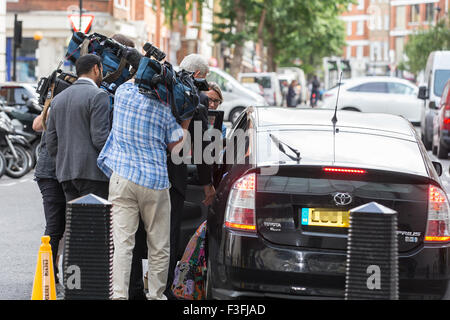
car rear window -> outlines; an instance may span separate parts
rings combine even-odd
[[[270,89],[271,87],[271,78],[266,76],[256,77],[251,77],[245,76],[247,77],[242,77],[241,80],[242,83],[256,83],[261,84],[264,89]]]
[[[450,70],[436,70],[435,75],[434,90],[434,94],[437,96],[441,97],[442,95],[443,90],[447,82],[450,78]]]
[[[354,87],[349,89],[348,91],[353,92],[376,93],[386,93],[388,92],[387,88],[387,84],[384,82],[369,82]]]
[[[404,172],[427,176],[426,168],[417,142],[409,140],[391,137],[386,133],[372,134],[356,132],[352,132],[342,129],[337,135],[334,147],[332,128],[326,131],[322,129],[314,130],[300,130],[274,131],[270,132],[281,141],[300,151],[301,159],[300,164],[311,165],[330,165],[335,161],[336,165],[367,168],[374,168]],[[258,164],[267,163],[278,163],[278,161],[292,162],[291,158],[281,152],[269,136],[269,132],[259,132],[258,138]],[[289,149],[285,147],[286,152],[293,156]],[[333,151],[335,147],[336,152],[335,157]]]

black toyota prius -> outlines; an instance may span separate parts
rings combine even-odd
[[[207,212],[208,259],[207,296],[213,299],[263,298],[324,299],[344,298],[349,210],[374,201],[398,212],[399,288],[400,299],[437,299],[450,298],[450,250],[449,202],[439,177],[442,173],[442,165],[431,161],[413,126],[401,117],[384,114],[366,114],[338,110],[336,123],[331,122],[335,111],[329,110],[274,108],[249,108],[241,114],[228,135],[229,140],[222,155],[222,164],[215,167],[216,200]],[[192,198],[199,194],[193,181],[189,186],[187,207],[193,227],[206,217],[194,214],[199,207]],[[241,131],[248,132],[243,139],[235,139]]]

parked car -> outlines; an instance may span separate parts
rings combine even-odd
[[[432,162],[413,126],[402,117],[386,114],[366,114],[344,111],[337,112],[339,133],[333,134],[333,110],[273,108],[248,108],[241,115],[230,133],[229,140],[233,140],[240,130],[254,129],[237,145],[227,145],[223,159],[231,151],[235,155],[236,148],[243,148],[245,157],[241,164],[227,163],[216,167],[215,181],[217,196],[207,215],[208,250],[206,291],[209,299],[322,298],[345,298],[348,227],[339,219],[330,222],[325,215],[330,213],[346,219],[351,209],[374,201],[398,212],[399,294],[401,299],[450,299],[450,270],[447,257],[450,253],[450,209],[448,199],[439,177],[443,167],[437,162]],[[202,202],[201,192],[193,193],[195,186],[189,186],[187,200],[198,204]],[[341,206],[333,200],[337,193],[343,193],[352,200]],[[301,213],[315,211],[316,224],[307,224],[309,218],[303,221]],[[266,174],[270,168],[278,168],[270,175]]]
[[[450,78],[450,51],[435,51],[430,54],[427,63],[425,71],[425,86],[421,86],[419,92],[419,99],[424,100],[424,108],[422,108],[421,119],[421,135],[423,143],[428,150],[432,150],[433,132],[433,125],[435,116],[437,115],[440,104],[440,99],[445,85]]]
[[[244,83],[258,83],[263,86],[264,92],[264,96],[268,104],[272,106],[282,106],[282,94],[278,78],[276,72],[267,72],[265,73],[239,73],[238,78],[239,82]]]
[[[279,67],[277,72],[279,79],[287,80],[289,84],[293,80],[297,80],[299,84],[300,88],[299,97],[299,104],[307,104],[309,97],[308,86],[304,72],[302,69],[294,67]]]
[[[251,90],[246,88],[229,74],[221,69],[210,67],[210,72],[206,80],[216,82],[219,86],[221,88],[224,100],[222,104],[217,110],[224,111],[224,120],[234,123],[242,111],[249,106],[263,106],[267,104],[264,98]]]
[[[361,77],[363,78],[346,79],[341,86],[338,104],[338,109],[343,110],[378,113],[388,113],[403,116],[415,125],[419,127],[422,105],[423,103],[417,97],[418,89],[415,85],[408,81],[392,77]],[[336,105],[336,98],[339,87],[337,85],[323,94],[323,102],[318,108],[330,109],[334,109]]]
[[[249,89],[254,92],[262,96],[264,96],[264,90],[262,86],[260,84],[256,83],[242,83],[242,84],[245,88]]]
[[[443,91],[437,116],[434,118],[433,133],[433,139],[432,148],[433,154],[437,155],[438,159],[448,159],[448,155],[450,151],[450,80],[448,80],[446,85]]]
[[[0,83],[0,96],[3,97],[6,102],[7,106],[21,106],[26,105],[28,100],[33,100],[37,102],[38,98],[35,87],[31,84],[27,83],[9,82]]]

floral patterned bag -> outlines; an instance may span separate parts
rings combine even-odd
[[[206,221],[200,225],[200,226],[190,240],[186,248],[182,258],[177,264],[176,268],[175,268],[174,281],[172,285],[172,291],[175,296],[180,299],[191,300],[201,300],[205,299],[205,288],[207,265],[206,267],[205,248],[206,226]]]

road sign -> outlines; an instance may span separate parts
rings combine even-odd
[[[91,28],[93,20],[94,20],[94,15],[90,15],[84,14],[81,15],[81,29],[80,26],[80,15],[78,14],[72,14],[68,16],[73,30],[76,32],[80,31],[84,33],[88,33]]]

